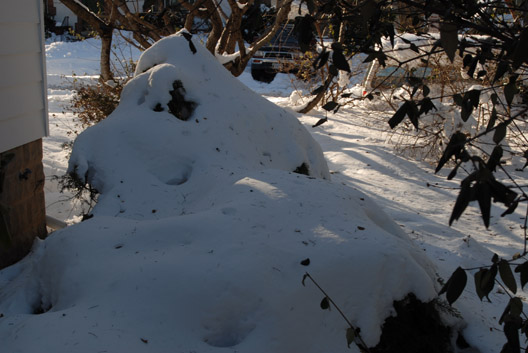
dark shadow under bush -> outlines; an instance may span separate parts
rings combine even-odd
[[[406,298],[400,301],[395,301],[394,305],[397,315],[386,319],[382,329],[382,334],[380,342],[376,347],[370,348],[370,353],[449,353],[453,352],[453,348],[451,344],[451,329],[443,324],[439,315],[438,306],[434,301],[428,303],[424,303],[418,300],[413,294],[409,294]]]
[[[183,121],[187,121],[192,115],[197,105],[195,102],[185,100],[185,94],[186,92],[181,81],[177,80],[173,82],[173,90],[169,92],[172,98],[167,104],[170,113],[179,119]]]

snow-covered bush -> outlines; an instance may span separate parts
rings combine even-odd
[[[132,352],[147,348],[155,352],[183,351],[222,352],[232,348],[242,352],[349,352],[346,340],[349,326],[334,311],[320,310],[321,292],[311,283],[300,283],[307,271],[322,284],[360,333],[362,341],[370,348],[379,344],[384,320],[399,311],[394,305],[415,297],[423,303],[435,300],[438,288],[434,267],[424,254],[380,208],[359,191],[332,181],[320,147],[295,116],[252,92],[224,69],[208,51],[184,33],[162,39],[141,56],[135,76],[125,87],[118,107],[108,118],[84,131],[75,142],[69,169],[101,192],[91,219],[56,232],[35,246],[33,254],[20,263],[0,273],[0,339],[6,351],[39,352],[43,346],[54,352],[115,350]],[[181,105],[191,108],[182,114]]]
[[[111,116],[79,137],[70,162],[80,176],[90,175],[89,181],[101,192],[129,177],[128,171],[133,163],[146,163],[151,176],[164,181],[183,178],[201,168],[218,168],[234,164],[239,168],[274,168],[292,172],[302,165],[306,165],[310,176],[328,179],[329,173],[320,148],[301,124],[293,117],[282,109],[270,104],[263,98],[254,93],[223,70],[214,57],[206,53],[203,47],[187,40],[182,36],[165,38],[142,55],[137,65],[136,77],[126,85],[122,93],[120,104]],[[109,161],[107,151],[123,152],[135,149],[134,160],[120,159],[110,161],[114,166],[105,172],[105,179],[98,178],[99,169],[105,170]],[[175,117],[175,107],[182,107],[184,102],[192,102],[195,111],[184,119]],[[154,158],[152,148],[146,147],[142,141],[157,141],[158,155]],[[129,136],[125,139],[113,138],[113,126],[120,126],[121,136]],[[181,102],[174,102],[175,84],[179,86]],[[171,177],[167,165],[174,165],[175,175]],[[182,43],[175,47],[174,41],[184,42],[185,50],[181,49]],[[87,147],[94,139],[98,141],[97,146]],[[122,164],[128,164],[128,167],[118,168]]]

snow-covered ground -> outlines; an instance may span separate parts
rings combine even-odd
[[[270,85],[253,81],[248,70],[236,80],[218,71],[204,53],[194,56],[185,45],[164,43],[178,49],[179,55],[163,57],[169,50],[160,45],[142,63],[144,69],[164,63],[139,76],[127,90],[123,104],[110,119],[85,133],[74,148],[73,161],[102,191],[94,218],[55,233],[35,245],[34,252],[23,261],[0,272],[0,342],[11,352],[274,352],[346,352],[345,324],[335,311],[323,311],[318,306],[323,295],[310,283],[300,284],[306,270],[318,280],[361,331],[368,344],[377,343],[381,323],[391,312],[391,303],[413,290],[421,299],[431,299],[440,287],[436,275],[446,280],[457,267],[471,268],[489,264],[493,253],[509,258],[522,249],[521,211],[502,219],[495,207],[489,231],[482,225],[478,208],[471,207],[451,228],[447,224],[458,190],[458,181],[446,181],[446,171],[435,175],[433,166],[396,155],[387,140],[387,118],[391,113],[371,110],[371,105],[359,102],[341,108],[327,123],[315,129],[310,127],[327,113],[317,110],[305,116],[293,113],[294,106],[302,103],[294,92],[301,85],[282,73]],[[92,39],[81,42],[51,42],[47,45],[48,89],[51,136],[43,141],[48,214],[71,224],[78,222],[79,207],[58,191],[54,176],[66,173],[70,150],[64,147],[82,130],[68,109],[73,79],[88,79],[98,73],[98,41]],[[479,301],[471,278],[466,289],[454,306],[464,317],[463,333],[467,341],[483,353],[499,352],[505,340],[498,319],[509,298],[501,289],[489,295],[494,304]],[[189,99],[199,104],[193,121],[181,122],[168,113],[151,111],[158,99],[165,101],[175,78],[182,80]],[[291,172],[304,161],[308,166],[310,177]],[[125,54],[137,60],[140,53],[126,49]],[[299,264],[310,257],[309,267]],[[39,307],[46,313],[33,314]],[[285,109],[279,109],[259,96]]]

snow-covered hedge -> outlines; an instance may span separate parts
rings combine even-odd
[[[300,284],[306,270],[330,293],[370,347],[378,343],[384,319],[394,313],[393,302],[413,293],[424,302],[436,297],[435,268],[388,216],[363,194],[344,185],[332,183],[321,149],[295,117],[249,90],[229,74],[199,43],[180,34],[161,40],[141,56],[136,77],[125,87],[120,105],[106,120],[82,133],[74,145],[70,168],[101,191],[94,218],[57,232],[36,244],[33,255],[0,273],[0,340],[6,352],[142,352],[226,352],[227,348],[242,352],[348,352],[345,336],[347,325],[335,311],[320,310],[321,292],[309,282]],[[175,100],[191,109],[182,120],[176,116]]]

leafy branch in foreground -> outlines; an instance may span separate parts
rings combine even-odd
[[[446,294],[447,301],[451,305],[458,299],[466,287],[467,281],[467,272],[478,270],[474,274],[474,280],[475,290],[478,297],[482,301],[484,297],[491,303],[489,296],[497,284],[510,298],[510,299],[498,321],[503,328],[507,341],[500,353],[519,353],[521,349],[519,335],[522,334],[528,339],[528,318],[523,310],[522,298],[516,296],[518,288],[514,273],[519,273],[521,288],[522,290],[528,281],[528,261],[519,264],[514,262],[521,258],[519,254],[515,255],[512,260],[500,259],[498,255],[494,254],[491,265],[469,269],[457,268],[443,287],[438,295]],[[511,270],[515,266],[514,272]],[[496,277],[500,275],[500,280]]]
[[[427,77],[407,77],[400,92],[401,104],[390,104],[393,112],[388,120],[390,128],[413,132],[417,135],[428,136],[439,153],[435,174],[454,161],[454,166],[447,177],[448,181],[455,178],[461,170],[468,174],[461,179],[461,186],[449,219],[450,225],[461,217],[471,202],[477,201],[485,228],[490,226],[492,201],[505,206],[502,216],[515,212],[519,203],[528,201],[528,196],[521,182],[506,167],[505,154],[526,157],[528,166],[528,138],[525,133],[528,125],[527,89],[528,75],[528,30],[526,26],[528,19],[528,1],[491,2],[467,0],[448,2],[432,0],[428,1],[402,0],[400,4],[408,10],[407,17],[412,19],[413,25],[408,26],[405,32],[411,32],[408,42],[397,34],[382,42],[380,34],[385,30],[374,23],[370,24],[371,42],[366,50],[358,50],[368,55],[366,61],[376,60],[379,66],[391,65],[401,71],[413,72],[408,66],[411,62],[433,73]],[[501,352],[521,352],[520,333],[528,339],[528,322],[521,298],[517,296],[518,282],[515,275],[520,275],[520,289],[528,282],[528,262],[516,263],[527,254],[527,226],[528,206],[524,218],[524,250],[509,260],[493,256],[491,265],[470,269],[457,268],[439,293],[445,295],[449,304],[453,304],[462,294],[468,282],[467,271],[473,274],[476,293],[480,300],[489,299],[491,292],[498,286],[511,298],[499,320],[507,340]],[[434,76],[435,58],[445,57],[441,66],[452,67],[450,78],[439,83],[458,81],[462,84],[446,93]],[[357,1],[358,6],[387,4],[387,1]],[[378,87],[367,87],[372,93],[392,79],[387,77]],[[439,32],[429,31],[426,25],[435,25]],[[393,9],[379,6],[377,11],[393,11]],[[427,45],[414,44],[415,37]],[[400,42],[397,49],[394,44],[395,37]],[[399,55],[402,48],[407,55]]]

